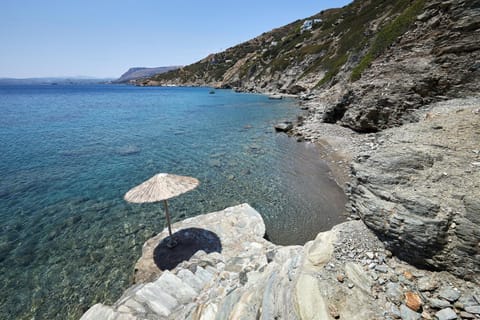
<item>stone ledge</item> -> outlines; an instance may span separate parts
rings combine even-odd
[[[260,214],[248,204],[241,204],[220,211],[197,216],[178,222],[173,225],[173,231],[190,228],[201,228],[212,232],[218,236],[222,247],[221,253],[226,260],[239,256],[244,252],[248,243],[258,243],[258,246],[264,246],[270,243],[263,239],[265,232],[265,224]],[[164,229],[161,233],[150,239],[144,244],[141,257],[137,262],[135,266],[135,283],[143,283],[152,281],[159,277],[162,272],[155,263],[154,254],[155,247],[168,236],[168,230]]]

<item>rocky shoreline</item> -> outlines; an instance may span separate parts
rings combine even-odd
[[[306,140],[319,144],[337,182],[348,195],[347,209],[350,221],[338,225],[302,246],[278,246],[263,239],[265,229],[259,214],[246,204],[178,223],[175,227],[200,225],[218,235],[221,243],[227,244],[220,253],[199,251],[175,268],[162,273],[152,263],[152,250],[166,235],[165,231],[145,244],[144,255],[137,264],[137,284],[128,290],[113,306],[95,305],[81,319],[415,319],[480,319],[480,160],[479,35],[480,18],[477,1],[453,0],[414,1],[423,8],[419,14],[409,9],[390,17],[384,12],[368,23],[367,34],[389,35],[402,22],[411,18],[411,24],[368,63],[358,79],[351,81],[361,59],[374,51],[347,54],[329,81],[318,87],[328,69],[302,77],[310,62],[290,60],[281,73],[268,65],[259,68],[255,50],[242,57],[235,55],[244,49],[241,45],[225,53],[235,56],[222,77],[213,79],[203,66],[228,66],[221,63],[222,54],[209,56],[197,63],[199,73],[183,69],[180,77],[151,79],[140,85],[207,85],[234,88],[239,91],[258,92],[273,95],[301,85],[300,106],[306,112],[294,122],[278,125],[277,130],[286,131],[300,141]],[[309,44],[308,40],[292,48],[288,45],[290,37],[285,37],[285,56]],[[329,46],[337,51],[345,30],[356,31],[345,27]],[[356,2],[349,8],[361,13],[371,2]],[[258,55],[265,40],[262,36],[246,44],[258,45]],[[341,27],[350,20],[338,19],[332,25]],[[383,37],[375,37],[370,44],[377,44]],[[343,12],[345,19],[353,12]]]
[[[302,246],[278,246],[263,239],[265,228],[260,215],[247,204],[181,221],[173,227],[177,230],[199,226],[215,233],[223,245],[221,252],[199,251],[170,271],[161,272],[153,263],[154,249],[167,235],[166,230],[144,244],[143,254],[136,266],[136,282],[113,306],[95,305],[81,319],[364,319],[480,319],[479,242],[478,209],[476,205],[479,189],[480,98],[474,98],[458,99],[435,104],[418,113],[421,122],[370,134],[358,134],[349,129],[317,121],[322,114],[321,104],[317,102],[301,126],[294,127],[292,134],[325,146],[325,158],[334,168],[339,182],[348,180],[345,187],[350,196],[351,221],[338,225]],[[443,237],[429,237],[429,224],[441,219],[423,219],[419,210],[435,208],[452,207],[452,216],[447,220],[449,227],[445,231],[447,246],[422,247],[422,242],[428,244]],[[395,220],[402,222],[399,226],[392,222],[392,217],[381,215],[385,208],[392,208],[392,203],[408,211],[396,213]],[[424,152],[434,159],[430,170],[419,167],[417,157]],[[396,171],[409,183],[388,184]],[[399,192],[413,187],[411,196],[400,197]],[[422,256],[421,252],[428,252],[436,258]],[[374,197],[365,190],[375,190]],[[449,177],[454,180],[438,182]],[[439,149],[441,156],[434,152]]]

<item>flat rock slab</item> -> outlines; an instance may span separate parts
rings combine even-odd
[[[219,211],[206,214],[187,219],[173,224],[173,236],[179,243],[176,247],[169,249],[162,245],[168,242],[168,230],[164,229],[161,233],[147,241],[143,246],[142,255],[135,265],[135,283],[142,283],[149,282],[158,278],[163,273],[159,266],[167,265],[169,270],[173,267],[168,259],[174,257],[177,263],[188,260],[188,250],[195,254],[194,250],[202,250],[206,252],[219,252],[227,259],[240,256],[245,249],[245,243],[258,243],[262,246],[272,246],[263,237],[265,233],[265,225],[259,213],[248,204],[242,204]],[[191,249],[191,239],[200,239],[201,244]],[[184,256],[184,261],[180,258]]]

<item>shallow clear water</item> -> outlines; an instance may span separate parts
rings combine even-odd
[[[212,96],[207,88],[144,88],[125,86],[98,85],[94,86],[5,86],[0,88],[0,319],[52,319],[77,318],[95,302],[114,302],[130,283],[134,265],[144,241],[163,228],[165,222],[160,204],[128,204],[122,199],[125,192],[160,171],[196,177],[202,182],[198,189],[169,201],[174,221],[238,204],[248,202],[264,216],[269,238],[278,244],[299,244],[313,238],[316,233],[338,223],[344,202],[344,195],[332,180],[325,164],[320,160],[318,150],[312,145],[298,143],[282,134],[275,134],[272,126],[277,120],[294,117],[299,112],[293,100],[269,100],[262,95],[242,94],[220,89]]]

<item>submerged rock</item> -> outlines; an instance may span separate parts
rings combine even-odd
[[[141,149],[138,146],[134,145],[125,145],[125,146],[118,148],[115,152],[120,155],[124,156],[131,155],[135,154],[140,153]]]

